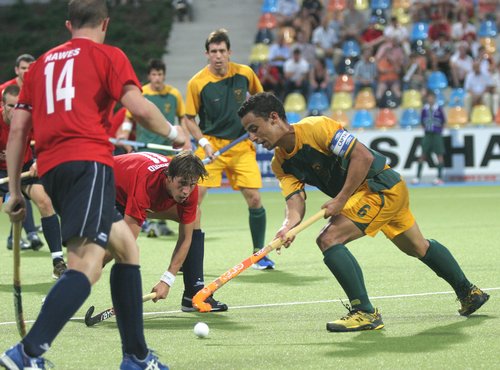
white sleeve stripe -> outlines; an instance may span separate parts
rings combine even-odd
[[[341,157],[344,157],[351,144],[355,138],[353,135],[344,130],[340,130],[336,132],[336,133],[330,144],[330,148],[333,153],[334,154]]]

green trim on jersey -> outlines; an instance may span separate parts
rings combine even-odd
[[[304,144],[293,157],[284,160],[281,167],[286,174],[291,174],[301,182],[316,187],[323,192],[333,198],[340,192],[344,185],[347,175],[347,171],[349,164],[349,157],[343,158],[332,155],[327,155],[314,148],[309,145]],[[382,190],[391,188],[400,181],[399,175],[393,170],[389,168],[385,168],[386,159],[382,154],[368,148],[374,157],[373,161],[367,176],[368,185],[372,191],[377,192]]]

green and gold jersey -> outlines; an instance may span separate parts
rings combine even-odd
[[[327,117],[308,117],[293,125],[295,133],[295,146],[292,152],[288,153],[280,148],[276,148],[272,163],[272,169],[279,181],[282,193],[287,199],[298,191],[302,191],[306,184],[314,186],[326,194],[333,198],[341,191],[347,176],[351,152],[357,143],[357,139],[350,133],[343,129],[341,124]],[[374,159],[366,179],[370,188],[374,191],[379,191],[390,188],[396,183],[400,181],[400,176],[386,165],[386,158],[378,152],[369,149]]]
[[[256,75],[250,67],[243,65],[230,62],[226,76],[219,77],[211,73],[207,65],[188,82],[186,101],[186,114],[190,116],[199,116],[199,127],[204,134],[224,139],[235,139],[244,134],[244,130],[237,112],[240,107],[247,97],[247,94],[253,95],[263,91],[262,86]]]
[[[150,84],[147,84],[142,87],[143,95],[155,105],[158,107],[158,108],[169,122],[174,125],[178,125],[178,121],[176,124],[176,117],[180,118],[185,115],[185,105],[180,91],[171,85],[165,85],[161,91],[156,91],[151,88]],[[136,126],[136,140],[140,142],[160,144],[161,145],[172,145],[172,141],[160,136],[138,124]],[[165,151],[161,150],[145,148],[141,148],[140,151],[147,151],[156,152],[161,154],[165,154]],[[127,111],[127,117],[131,117],[130,112]]]

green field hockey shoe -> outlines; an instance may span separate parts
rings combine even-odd
[[[489,295],[481,290],[477,286],[473,285],[467,296],[462,299],[460,299],[461,307],[458,311],[460,315],[464,316],[468,316],[470,315],[480,308],[483,304],[487,302],[489,298]]]
[[[352,310],[345,316],[338,320],[331,322],[327,323],[326,327],[328,331],[333,332],[349,332],[369,330],[377,330],[383,328],[384,324],[381,316],[377,308],[374,313],[370,313],[358,310]]]

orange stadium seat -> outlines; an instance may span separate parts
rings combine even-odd
[[[411,0],[393,0],[392,5],[393,9],[398,9],[402,8],[405,9],[409,9],[411,4]]]
[[[466,126],[468,122],[468,113],[467,111],[464,107],[458,106],[454,107],[451,107],[448,112],[447,117],[447,124],[448,126],[457,128]]]
[[[342,74],[337,77],[337,78],[335,82],[334,91],[337,92],[352,92],[354,89],[354,81],[352,76],[347,74]]]
[[[495,123],[498,125],[500,125],[500,109],[498,109],[496,114],[495,117]]]
[[[357,95],[355,99],[354,108],[357,109],[372,109],[376,107],[376,101],[375,97],[371,88],[363,88],[365,89],[360,90]]]
[[[495,38],[487,37],[486,37],[478,39],[480,40],[480,44],[484,47],[486,52],[491,55],[495,53],[496,51],[496,40]]]
[[[347,2],[346,0],[330,0],[328,1],[327,10],[330,12],[342,11],[346,8]]]
[[[345,127],[349,126],[349,118],[345,110],[341,110],[340,109],[336,110],[333,110],[331,116],[332,119],[341,123],[342,123],[343,127]]]
[[[260,29],[265,28],[272,29],[276,27],[277,23],[276,16],[272,13],[264,13],[259,17],[258,24],[258,28]]]
[[[378,128],[393,128],[398,124],[398,120],[395,114],[393,109],[387,108],[382,108],[384,109],[380,109],[375,119],[375,127]]]

